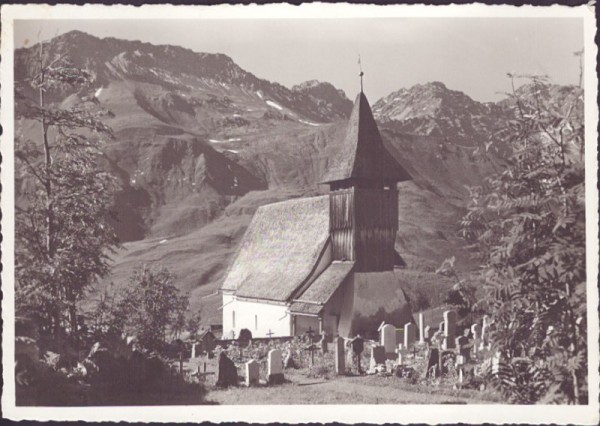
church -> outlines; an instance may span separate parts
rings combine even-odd
[[[401,283],[393,272],[404,263],[394,247],[399,222],[397,183],[412,178],[385,147],[367,99],[361,88],[353,107],[344,139],[322,181],[330,187],[327,195],[297,199],[262,206],[256,212],[244,236],[220,290],[223,298],[223,335],[237,337],[241,329],[249,329],[253,337],[271,337],[301,335],[310,330],[334,336],[350,337],[375,331],[383,320],[400,328],[409,322],[414,322],[409,304]]]

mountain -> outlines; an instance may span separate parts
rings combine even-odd
[[[383,98],[373,105],[373,111],[376,119],[387,126],[406,133],[445,138],[452,143],[473,146],[487,138],[494,129],[501,126],[505,116],[503,108],[493,103],[479,103],[461,92],[448,89],[442,82],[432,82],[423,85],[419,84],[408,89],[404,88],[394,92]]]
[[[67,88],[46,95],[50,100],[61,107],[70,107],[85,98],[92,98],[115,115],[106,121],[114,130],[115,138],[103,146],[107,168],[120,179],[121,189],[115,198],[116,229],[124,245],[114,254],[112,272],[99,286],[125,286],[133,268],[141,263],[164,265],[176,274],[178,287],[190,292],[192,309],[201,308],[204,323],[220,322],[220,297],[214,294],[257,207],[268,203],[324,193],[327,189],[319,184],[345,134],[345,121],[353,105],[344,93],[328,83],[311,80],[290,88],[262,79],[242,69],[227,55],[200,53],[174,46],[157,46],[146,43],[108,38],[101,39],[73,30],[43,44],[50,57],[67,53],[76,66],[88,68],[96,77],[94,86],[77,91]],[[444,258],[456,255],[458,268],[467,272],[474,265],[455,229],[465,209],[468,185],[476,185],[500,165],[501,153],[486,150],[486,140],[515,112],[512,103],[481,104],[436,82],[399,90],[371,104],[387,148],[415,179],[399,185],[399,230],[395,246],[408,265],[405,271],[409,297],[426,288],[433,306],[442,302],[445,288],[453,284],[433,272]],[[37,74],[38,45],[15,50],[15,77],[21,83]],[[35,123],[19,116],[15,125],[21,137],[35,140],[39,130]],[[25,93],[35,102],[35,92]]]
[[[138,89],[137,97],[141,107],[168,124],[185,119],[184,114],[194,116],[194,121],[186,120],[186,124],[197,130],[212,131],[215,127],[243,125],[267,113],[279,112],[283,115],[288,114],[291,120],[311,120],[319,122],[327,122],[346,117],[348,112],[346,96],[334,90],[336,95],[328,101],[300,90],[291,90],[279,84],[260,79],[239,67],[230,57],[222,54],[198,53],[181,47],[165,45],[157,46],[146,43],[108,38],[100,39],[79,31],[72,31],[53,39],[43,47],[51,59],[66,54],[75,66],[88,68],[95,76],[98,88],[103,88],[116,81],[129,83]],[[15,74],[21,79],[32,77],[36,72],[40,46],[36,45],[29,48],[15,50]],[[164,108],[174,106],[176,111],[171,118]],[[62,91],[50,95],[62,99],[66,93]],[[335,108],[338,104],[342,105],[341,109]]]
[[[75,66],[88,69],[96,78],[93,87],[77,90],[67,87],[46,94],[47,99],[64,108],[72,106],[85,98],[92,98],[115,115],[106,121],[115,131],[115,140],[106,145],[105,154],[111,170],[121,179],[122,189],[114,204],[119,219],[115,224],[122,241],[128,241],[183,233],[208,223],[221,213],[225,206],[248,191],[266,189],[270,183],[266,165],[250,163],[251,172],[240,162],[239,153],[246,145],[261,143],[266,139],[280,137],[282,132],[295,134],[347,116],[351,102],[341,93],[328,84],[317,90],[292,90],[259,78],[241,68],[227,55],[200,53],[174,46],[156,46],[146,43],[108,38],[100,39],[78,31],[71,31],[43,44],[44,51],[51,59],[65,54]],[[38,73],[39,45],[15,50],[15,75],[18,81],[25,81]],[[36,124],[23,119],[20,125],[26,138],[36,134]],[[35,100],[37,95],[29,88],[28,97]]]

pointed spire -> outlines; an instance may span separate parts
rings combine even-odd
[[[345,138],[341,144],[331,167],[326,173],[322,180],[323,184],[351,179],[384,180],[398,182],[413,179],[385,147],[367,99],[361,90],[356,99],[348,124]]]

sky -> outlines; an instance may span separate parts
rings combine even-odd
[[[208,19],[184,20],[57,20],[15,21],[15,47],[20,47],[73,30],[80,30],[99,37],[113,37],[159,44],[178,45],[198,52],[223,53],[231,57],[240,66],[258,77],[281,83],[288,87],[312,79],[329,82],[342,89],[351,100],[360,90],[358,60],[360,54],[364,77],[365,92],[372,102],[396,90],[433,81],[441,81],[450,89],[462,91],[477,101],[495,101],[504,97],[501,93],[511,90],[507,72],[548,75],[556,84],[578,84],[579,62],[573,53],[583,48],[583,20],[578,18],[350,18],[346,19],[249,19],[226,20]]]

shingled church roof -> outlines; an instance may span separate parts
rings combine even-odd
[[[354,178],[360,178],[370,180],[389,180],[399,182],[412,179],[406,170],[397,162],[384,145],[367,99],[362,90],[357,97],[350,117],[345,138],[332,165],[322,179],[323,184]]]
[[[276,301],[287,301],[295,290],[307,280],[319,258],[329,237],[329,196],[321,196],[297,199],[261,206],[256,212],[242,240],[234,261],[229,270],[221,289],[227,291],[236,291],[237,296]]]

